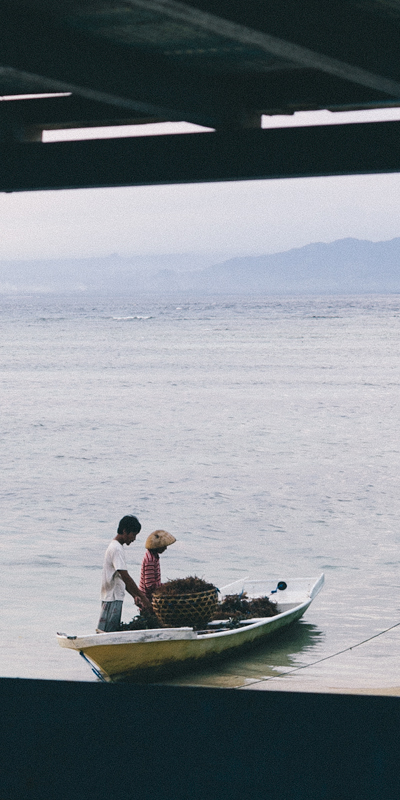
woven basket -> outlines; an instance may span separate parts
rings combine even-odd
[[[154,611],[160,621],[164,627],[180,627],[184,626],[195,627],[205,626],[212,618],[217,606],[217,589],[211,589],[195,594],[167,595],[153,595],[152,602]]]

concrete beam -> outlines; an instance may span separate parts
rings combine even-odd
[[[302,67],[320,71],[364,87],[380,91],[390,96],[400,98],[400,66],[398,56],[399,28],[395,17],[384,19],[372,3],[358,5],[339,0],[333,3],[328,0],[284,0],[254,0],[250,3],[237,2],[233,0],[219,0],[216,8],[215,0],[192,0],[186,3],[175,0],[128,0],[131,6],[148,9],[196,26],[204,30],[248,46],[252,46]]]
[[[0,145],[0,191],[22,191],[48,189],[86,188],[131,185],[147,185],[304,177],[393,172],[400,172],[400,121],[263,130],[249,130],[232,133],[207,133],[51,143],[47,144],[6,142]]]

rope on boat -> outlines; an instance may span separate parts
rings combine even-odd
[[[92,663],[86,656],[83,652],[84,651],[80,650],[79,653],[82,658],[88,663],[91,668],[93,672],[100,681],[105,683],[107,682],[101,673]]]
[[[324,657],[308,664],[296,667],[286,672],[276,675],[254,680],[244,686],[237,688],[243,689],[258,683],[269,681],[274,679],[281,678],[303,669],[313,666],[350,651],[400,626],[400,622],[399,622],[371,636],[364,640],[335,653]]]

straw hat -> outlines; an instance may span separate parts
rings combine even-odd
[[[176,541],[175,537],[169,533],[163,530],[156,530],[147,537],[145,544],[145,549],[156,549],[168,546],[172,544]]]

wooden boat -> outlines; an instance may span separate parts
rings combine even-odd
[[[118,681],[131,678],[135,680],[148,680],[170,676],[179,671],[192,669],[204,661],[234,654],[241,648],[250,647],[299,619],[304,613],[323,586],[324,574],[317,579],[256,580],[242,579],[223,587],[220,592],[222,597],[243,592],[250,598],[267,596],[277,603],[278,615],[241,621],[238,628],[228,629],[227,621],[219,620],[209,624],[206,631],[199,632],[187,627],[91,634],[83,636],[71,636],[61,633],[56,635],[61,646],[78,651],[91,664],[99,678],[108,681]]]

